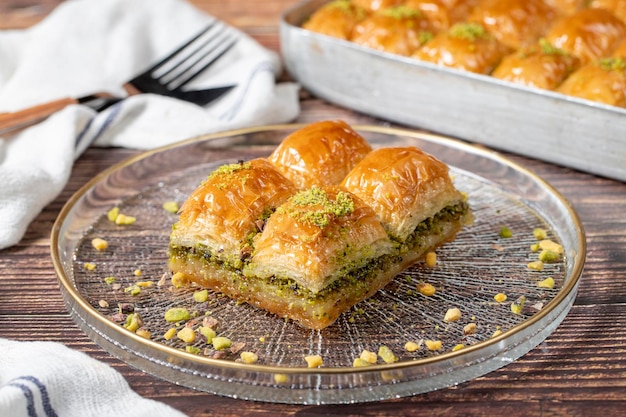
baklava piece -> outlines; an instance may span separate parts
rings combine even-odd
[[[414,9],[420,10],[431,23],[434,34],[448,29],[455,23],[462,21],[467,16],[460,13],[458,9],[449,9],[446,5],[445,0],[407,0],[405,3],[406,6]]]
[[[622,0],[590,0],[588,6],[590,8],[599,8],[607,10],[611,12],[623,22],[626,23],[626,2]]]
[[[241,283],[246,292],[237,294],[247,302],[283,317],[294,319],[309,328],[319,329],[329,326],[344,311],[384,287],[393,277],[391,272],[394,258],[388,255],[393,252],[393,245],[372,209],[355,196],[336,186],[321,188],[316,187],[300,192],[278,209],[255,240],[255,250],[244,270],[245,279]]]
[[[505,57],[491,75],[496,78],[527,86],[550,90],[557,88],[568,76],[580,66],[580,60],[576,57],[567,52],[554,47],[544,40],[540,40],[539,44],[529,47],[523,48],[516,52]]]
[[[398,6],[402,4],[404,0],[352,0],[352,4],[362,8],[371,12],[377,11],[386,8]]]
[[[263,159],[224,166],[215,171],[189,198],[181,208],[180,217],[171,234],[169,267],[175,273],[179,272],[196,285],[210,288],[231,298],[257,307],[284,318],[295,320],[306,328],[322,329],[333,323],[341,314],[387,285],[396,275],[422,258],[426,252],[454,238],[456,234],[472,217],[464,196],[453,186],[446,164],[415,148],[384,148],[370,152],[355,165],[341,184],[316,186],[297,191],[292,183]],[[328,150],[322,148],[320,162],[326,159]]]
[[[545,34],[552,23],[556,12],[542,0],[483,0],[472,12],[468,18],[468,22],[476,22],[480,24],[498,40],[512,49],[516,49],[536,43]]]
[[[188,198],[180,209],[178,221],[174,224],[170,239],[170,249],[169,267],[174,272],[181,272],[192,277],[200,285],[213,287],[217,283],[228,281],[228,277],[237,276],[244,260],[252,251],[252,238],[262,227],[264,222],[277,207],[297,192],[296,187],[265,159],[255,159],[251,161],[224,165],[212,172],[208,177]]]
[[[354,43],[370,48],[404,56],[409,56],[418,48],[433,37],[433,27],[430,22],[420,10],[403,5],[382,9],[366,18],[355,26],[351,39]]]
[[[355,25],[367,16],[367,12],[360,7],[353,4],[348,0],[335,0],[326,4],[319,9],[303,24],[303,28],[319,33],[337,38],[346,40],[350,38]]]
[[[593,101],[620,107],[626,107],[626,59],[617,57],[611,57],[587,64],[579,69],[571,75],[564,82],[557,90],[564,94]]]
[[[287,136],[268,158],[271,163],[300,189],[306,189],[316,186],[335,185],[340,183],[348,172],[372,149],[368,142],[346,123],[340,120],[326,120],[309,124]]]
[[[582,10],[576,13],[560,19],[556,22],[546,35],[546,39],[557,48],[562,49],[578,57],[583,65],[596,60],[610,55],[620,42],[626,38],[626,25],[608,10],[596,8]]]
[[[545,0],[546,3],[556,11],[558,16],[564,16],[568,15],[573,14],[585,8],[588,0]]]
[[[414,58],[444,66],[488,75],[511,50],[500,42],[481,25],[477,23],[457,23],[447,31],[440,33],[413,54]]]
[[[423,251],[453,238],[462,226],[471,222],[471,215],[464,195],[456,189],[450,177],[448,166],[433,156],[415,147],[392,147],[373,150],[347,175],[342,184],[349,191],[362,199],[368,206],[372,207],[387,232],[393,240],[402,243],[412,242],[420,247],[410,246],[410,250],[417,251],[407,258],[419,258]]]

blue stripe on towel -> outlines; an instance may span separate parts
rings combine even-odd
[[[20,381],[30,382],[32,384],[39,390],[40,394],[42,408],[44,411],[46,417],[58,417],[58,416],[51,404],[49,395],[46,386],[38,378],[31,376],[22,376],[9,382],[8,385],[16,387],[22,390],[27,401],[27,411],[29,417],[39,417],[35,407],[35,397],[31,388],[25,384]]]

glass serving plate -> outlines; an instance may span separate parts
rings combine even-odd
[[[166,201],[184,202],[191,191],[218,165],[269,155],[282,139],[302,125],[260,127],[198,137],[175,145],[146,152],[114,166],[92,179],[66,203],[53,227],[51,252],[63,295],[73,319],[88,336],[108,352],[132,366],[166,380],[199,390],[241,399],[300,404],[327,404],[365,402],[407,396],[447,387],[486,374],[519,358],[547,338],[566,316],[574,301],[585,258],[585,235],[578,216],[566,200],[541,178],[496,154],[448,138],[406,130],[371,126],[354,126],[374,147],[416,145],[450,165],[456,187],[467,193],[476,221],[459,234],[456,240],[438,249],[435,268],[420,263],[395,278],[386,288],[342,315],[332,326],[322,330],[311,330],[209,291],[207,301],[196,301],[193,296],[198,287],[174,288],[166,265],[169,233],[178,216],[162,208]],[[164,321],[166,309],[185,306],[194,318],[178,325],[198,329],[205,317],[217,324],[217,334],[231,339],[233,346],[217,352],[199,335],[193,343],[163,336],[174,324]],[[539,255],[529,248],[537,242],[532,230],[539,227],[548,231],[548,237],[564,246],[564,255],[558,262],[547,264],[541,272],[527,267]],[[377,353],[382,345],[390,348],[397,360],[388,364],[379,357],[375,364],[363,368],[352,365],[364,350]],[[147,339],[123,327],[128,312],[138,313],[151,337]],[[137,220],[133,225],[117,225],[107,219],[107,212],[114,207]],[[321,355],[324,366],[309,369],[304,358],[309,355]],[[108,240],[108,250],[96,251],[90,243],[95,236]],[[462,318],[452,323],[443,320],[450,308],[459,308]],[[257,353],[259,362],[248,364],[239,359],[242,351]],[[431,297],[420,294],[418,284],[431,283],[437,291]],[[539,288],[538,282],[552,276],[555,288]],[[440,350],[429,350],[426,341],[441,341]],[[499,236],[503,226],[513,231],[509,239]],[[518,315],[511,306],[526,299]],[[508,300],[498,303],[493,297],[502,292]],[[84,264],[95,264],[91,271]]]

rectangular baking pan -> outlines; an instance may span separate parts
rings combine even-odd
[[[557,93],[517,85],[487,76],[443,67],[413,59],[374,50],[346,41],[319,34],[300,28],[305,19],[328,0],[313,0],[300,3],[283,14],[280,23],[281,51],[286,68],[290,75],[312,94],[335,104],[386,120],[511,152],[621,181],[626,181],[626,109],[570,97]]]

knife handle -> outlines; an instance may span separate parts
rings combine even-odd
[[[54,113],[72,104],[77,104],[79,99],[69,98],[69,97],[38,105],[22,110],[14,112],[0,113],[0,134],[6,133],[25,128],[45,119]]]

